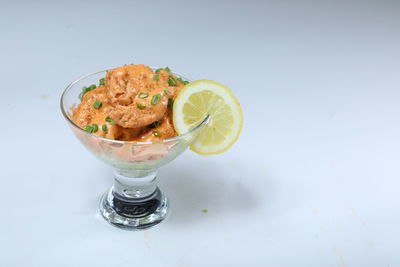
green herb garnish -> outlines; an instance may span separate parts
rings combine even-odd
[[[158,74],[154,76],[153,79],[154,81],[158,81],[159,79],[159,75]]]
[[[82,102],[83,97],[86,92],[88,92],[87,87],[83,87],[82,90],[83,91],[79,94],[79,98]]]
[[[112,120],[108,115],[105,119],[105,121],[109,122],[112,126],[113,125],[117,123],[116,122]]]
[[[170,92],[168,90],[164,90],[164,93],[168,95],[169,95]]]
[[[156,69],[155,73],[159,73],[160,71],[164,69],[165,70],[169,73],[171,73],[171,71],[169,67],[165,67],[167,68],[160,68]]]
[[[202,212],[204,213],[208,213],[208,209],[203,209]]]
[[[83,86],[82,91],[79,95],[79,99],[82,101],[84,95],[88,92],[96,88],[96,85],[92,84],[94,85],[92,85],[88,87],[84,87]]]
[[[157,95],[153,95],[151,102],[152,105],[156,105],[161,98],[162,98],[161,94],[155,94]]]
[[[102,127],[103,132],[107,133],[108,129],[107,125],[105,124],[103,124]]]
[[[169,76],[168,79],[168,84],[171,86],[176,86],[177,84],[175,79],[171,76]]]
[[[152,132],[154,136],[158,137],[161,136],[160,132],[157,130],[155,130]]]
[[[140,93],[139,93],[138,97],[141,99],[147,98],[149,95],[148,93],[142,92]]]
[[[86,126],[85,131],[89,132],[90,133],[97,132],[99,128],[97,124],[92,124],[94,125],[89,126],[91,125]]]
[[[142,110],[146,108],[146,106],[138,103],[137,105],[136,103],[137,108],[141,109]]]
[[[177,78],[178,81],[185,85],[189,83],[189,82],[184,80],[181,78]]]
[[[104,78],[103,78],[99,80],[99,85],[105,85],[105,81]]]
[[[94,104],[93,105],[93,106],[95,109],[99,109],[102,105],[102,101],[98,100],[96,100]]]
[[[86,126],[85,131],[90,132],[88,133],[92,133],[94,129],[93,128],[92,126]]]

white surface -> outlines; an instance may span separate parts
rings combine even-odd
[[[399,266],[400,215],[400,151],[400,89],[400,1],[291,1],[228,2],[200,1],[168,3],[164,1],[141,2],[121,1],[88,2],[84,1],[1,1],[0,6],[0,60],[1,82],[0,97],[2,153],[0,199],[2,206],[0,222],[0,266],[301,266]],[[201,157],[188,152],[159,172],[160,184],[171,199],[173,212],[167,221],[149,231],[127,232],[108,226],[95,214],[100,196],[111,184],[111,170],[89,154],[71,133],[58,108],[59,95],[68,83],[83,74],[107,67],[131,62],[170,67],[195,79],[209,78],[230,86],[240,100],[245,113],[245,126],[240,141],[226,154],[210,157]]]

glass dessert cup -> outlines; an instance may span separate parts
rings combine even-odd
[[[189,132],[176,137],[156,142],[134,142],[106,139],[85,131],[75,124],[71,119],[72,109],[80,102],[78,95],[82,92],[82,87],[98,83],[99,79],[104,78],[108,69],[89,74],[71,83],[65,90],[61,98],[61,110],[71,129],[84,146],[96,157],[114,168],[114,183],[111,189],[101,198],[99,209],[102,216],[112,225],[128,230],[145,229],[160,223],[167,216],[169,209],[168,199],[156,185],[157,170],[162,166],[172,161],[184,152],[197,137],[209,120],[209,115]],[[187,79],[174,73],[175,76]]]

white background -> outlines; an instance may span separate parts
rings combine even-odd
[[[160,1],[2,1],[0,5],[0,109],[1,115],[0,266],[267,266],[400,266],[400,165],[400,104],[400,1],[394,1]],[[81,75],[106,67],[140,62],[151,66],[166,66],[193,79],[207,78],[229,85],[243,105],[245,123],[241,138],[234,147],[222,155],[205,157],[188,152],[159,171],[160,185],[170,198],[173,213],[165,222],[149,230],[136,232],[122,231],[103,222],[96,213],[100,195],[112,185],[111,169],[90,155],[69,130],[59,110],[59,98],[67,84]]]

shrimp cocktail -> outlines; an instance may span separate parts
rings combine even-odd
[[[156,173],[158,168],[173,160],[188,148],[199,154],[206,155],[222,153],[235,143],[241,133],[243,117],[239,103],[228,87],[215,82],[207,80],[190,81],[184,77],[173,72],[168,67],[155,69],[142,65],[132,64],[89,74],[71,83],[65,90],[61,99],[61,109],[71,128],[80,141],[98,158],[114,167],[114,185],[102,198],[100,205],[100,213],[111,224],[124,229],[142,229],[150,227],[162,221],[167,216],[169,208],[168,199],[156,185]]]

